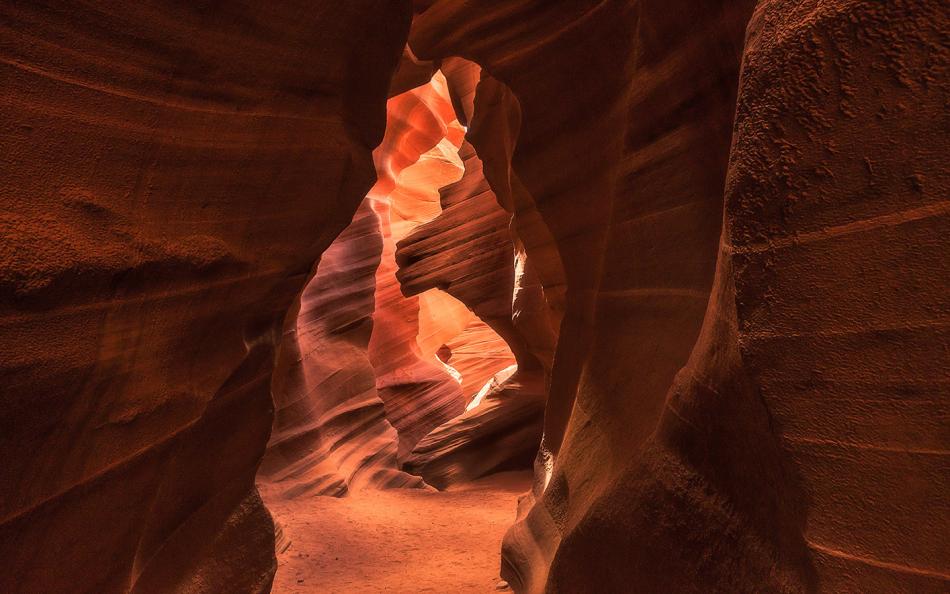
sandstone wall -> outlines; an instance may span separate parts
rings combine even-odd
[[[148,0],[141,2],[7,2],[0,7],[0,180],[0,372],[2,376],[0,444],[0,590],[7,592],[267,592],[274,569],[272,524],[254,489],[254,477],[271,428],[270,377],[282,320],[321,252],[342,229],[373,182],[372,150],[384,134],[386,87],[404,44],[410,16],[408,2],[293,2],[215,5]]]
[[[419,2],[409,44],[421,58],[461,56],[476,62],[511,91],[518,109],[499,92],[484,95],[486,110],[507,106],[509,127],[520,131],[509,143],[511,170],[489,178],[500,198],[520,183],[535,204],[563,263],[567,290],[534,495],[506,540],[504,573],[519,591],[939,591],[946,586],[948,558],[938,542],[946,532],[945,396],[943,319],[946,313],[946,173],[937,156],[947,152],[939,106],[946,96],[947,47],[938,34],[947,10],[935,2],[781,1],[545,3],[515,0],[482,5],[437,1]]]

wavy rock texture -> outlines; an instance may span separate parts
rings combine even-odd
[[[560,335],[571,339],[558,341],[545,417],[544,442],[540,491],[550,475],[550,462],[558,450],[571,414],[579,375],[593,337],[594,294],[598,285],[616,174],[620,160],[626,111],[624,103],[630,68],[624,61],[632,45],[633,8],[622,2],[577,2],[567,6],[523,1],[499,3],[484,11],[466,3],[435,2],[415,18],[409,44],[419,56],[430,59],[459,54],[480,64],[500,83],[480,84],[475,102],[499,105],[501,114],[485,124],[496,144],[491,154],[473,141],[486,163],[486,175],[503,203],[513,209],[530,199],[552,241],[526,242],[524,248],[530,262],[559,262],[567,290],[561,308]],[[536,507],[535,518],[516,535],[520,542],[508,547],[506,577],[519,589],[537,590],[543,587],[545,570],[554,553],[560,531],[547,511],[548,504]],[[557,502],[549,505],[564,512],[575,508],[562,491]],[[557,259],[531,247],[556,245]]]
[[[753,2],[679,3],[577,2],[570,6],[513,1],[486,7],[439,1],[419,5],[409,43],[422,58],[463,55],[481,64],[514,93],[522,120],[511,171],[531,195],[560,252],[567,280],[566,312],[556,356],[534,507],[525,507],[505,546],[505,574],[519,591],[873,591],[938,591],[946,586],[948,559],[937,542],[946,531],[946,473],[941,471],[946,445],[933,424],[945,415],[917,398],[945,391],[944,365],[932,366],[942,343],[945,303],[938,279],[945,279],[946,183],[934,159],[947,140],[935,135],[947,55],[936,34],[947,15],[935,3],[761,2],[750,24],[745,54],[740,53]],[[726,163],[732,141],[732,166],[727,187],[726,228],[715,284],[713,280]],[[569,210],[582,202],[612,212],[609,224]],[[731,131],[740,56],[745,63],[734,141]],[[592,287],[597,287],[596,316],[587,335],[577,323],[588,315]],[[906,478],[905,493],[891,476]]]
[[[439,489],[466,483],[493,473],[508,470],[529,468],[537,453],[541,438],[546,390],[543,375],[536,373],[511,373],[514,369],[508,368],[497,375],[490,384],[485,386],[486,394],[478,394],[477,405],[467,409],[463,414],[437,427],[419,441],[405,461],[404,470],[423,477],[427,483]]]
[[[512,298],[514,290],[514,250],[508,228],[511,215],[501,208],[482,173],[482,165],[470,144],[463,143],[458,155],[463,161],[464,173],[458,182],[445,186],[440,192],[441,212],[431,221],[417,227],[396,245],[397,278],[404,293],[410,296],[438,287],[463,303],[510,345],[521,367],[538,367],[538,363],[527,349],[524,340],[517,334],[512,321]]]
[[[461,372],[463,392],[470,398],[498,371],[517,361],[518,377],[501,389],[494,389],[490,401],[435,429],[406,460],[408,467],[440,488],[459,482],[476,479],[492,471],[528,465],[537,451],[540,439],[544,394],[544,377],[542,365],[514,324],[512,306],[515,285],[514,248],[509,230],[512,214],[501,208],[482,171],[482,164],[471,145],[463,143],[459,153],[465,168],[462,179],[441,189],[441,213],[430,222],[420,226],[397,244],[396,259],[399,269],[397,276],[405,294],[412,295],[436,288],[442,289],[469,307],[479,317],[460,336],[447,344],[451,354],[448,363]],[[458,102],[465,110],[467,93]]]
[[[462,332],[445,343],[451,355],[446,364],[458,371],[461,377],[460,385],[466,400],[466,406],[470,405],[473,399],[498,372],[515,364],[515,359],[509,346],[492,328],[476,317],[465,328]]]
[[[422,480],[399,472],[396,457],[398,435],[385,416],[385,408],[376,391],[376,376],[368,354],[375,305],[376,273],[382,249],[379,221],[368,201],[364,200],[351,223],[322,255],[316,273],[300,297],[299,307],[288,314],[273,381],[275,412],[274,429],[257,478],[265,500],[313,495],[341,495],[366,487],[422,486]]]
[[[43,1],[0,6],[0,180],[0,374],[4,379],[0,433],[0,590],[7,592],[265,592],[273,576],[274,530],[253,484],[272,427],[271,376],[284,317],[311,274],[343,281],[327,294],[305,292],[278,369],[278,423],[264,475],[286,479],[283,495],[410,480],[394,468],[403,459],[441,486],[501,467],[509,461],[475,455],[471,444],[527,443],[549,384],[535,484],[504,544],[503,574],[517,592],[945,592],[950,582],[948,483],[950,216],[947,167],[947,7],[936,0],[575,0],[571,2],[416,0],[409,49],[404,50],[410,2],[296,2],[208,7],[151,0],[122,6],[102,0],[65,6]],[[394,278],[396,245],[419,224],[450,238],[449,219],[477,234],[469,219],[445,209],[432,189],[458,179],[463,135],[477,153],[482,171],[441,198],[474,200],[487,185],[502,210],[486,208],[477,235],[501,240],[500,223],[510,217],[509,258],[502,263],[498,243],[440,249],[414,244],[434,265],[409,276],[457,291],[513,336],[513,355],[537,367],[495,382],[472,409],[451,370],[435,357],[445,343],[469,382],[489,369],[461,357],[486,329],[456,303],[431,292],[405,298]],[[374,160],[379,179],[353,224],[315,270],[313,263],[350,220],[374,175],[369,151],[383,138]],[[331,386],[330,364],[352,378],[331,400],[311,401],[309,385]],[[424,82],[438,65],[446,79],[396,98],[384,137],[384,99]],[[355,450],[322,427],[333,418],[369,441]]]
[[[404,456],[412,444],[434,427],[460,414],[467,403],[497,371],[515,362],[506,343],[459,302],[436,289],[434,284],[406,297],[394,274],[394,243],[434,217],[440,221],[446,216],[438,202],[438,188],[451,182],[460,175],[457,154],[460,132],[444,78],[439,74],[429,82],[389,100],[387,134],[375,153],[379,179],[349,226],[324,253],[315,274],[302,295],[298,309],[289,313],[273,387],[276,410],[274,432],[258,478],[267,498],[309,495],[340,495],[367,487],[422,486],[422,480],[397,471],[396,444],[401,442]],[[501,302],[510,304],[512,289],[511,243],[507,236],[507,215],[488,193],[487,197],[507,250],[506,265],[495,266],[508,276],[507,286],[488,286]],[[439,348],[451,348],[451,367],[444,367],[434,355]],[[438,249],[452,250],[449,238],[441,237]],[[425,302],[414,296],[426,292]],[[491,304],[503,314],[503,305]],[[510,305],[506,317],[511,328]],[[479,313],[498,313],[482,308]]]
[[[521,108],[518,99],[505,84],[483,72],[473,95],[471,122],[466,138],[474,147],[483,165],[483,173],[500,205],[512,215],[510,227],[516,254],[516,280],[513,318],[516,326],[529,344],[529,348],[550,372],[565,307],[566,280],[557,245],[532,196],[521,182],[512,166],[512,159],[521,126]]]
[[[216,6],[213,12],[198,4],[148,1],[134,3],[3,3],[0,39],[0,130],[0,205],[0,373],[3,377],[0,488],[0,590],[7,592],[266,592],[274,571],[273,526],[254,489],[254,476],[270,432],[272,408],[269,387],[280,323],[317,257],[345,225],[373,180],[370,152],[383,135],[386,89],[409,26],[409,7],[403,3],[319,2]]]
[[[431,82],[431,71],[419,87],[391,98],[387,106],[387,131],[373,155],[378,179],[349,225],[327,249],[294,310],[288,314],[273,384],[276,411],[273,433],[257,479],[267,499],[316,495],[341,495],[367,487],[423,486],[421,479],[398,472],[397,451],[399,436],[386,414],[390,411],[377,390],[377,370],[389,353],[369,352],[374,331],[385,336],[393,331],[392,318],[405,310],[392,311],[403,302],[381,300],[377,311],[377,276],[384,296],[393,294],[391,267],[381,266],[381,258],[392,255],[392,238],[376,212],[418,187],[439,183],[440,176],[453,176],[456,168],[445,159],[419,159],[445,138],[452,113],[441,78]],[[428,68],[405,51],[390,88],[416,83]],[[435,399],[458,391],[457,383],[437,367],[431,365]]]
[[[431,83],[390,100],[390,123],[385,140],[376,153],[380,180],[369,194],[372,206],[379,217],[383,242],[381,261],[376,273],[376,304],[374,316],[374,330],[369,347],[369,355],[375,371],[377,390],[386,407],[386,415],[399,434],[399,457],[401,461],[416,442],[433,428],[464,411],[465,399],[458,382],[431,353],[423,354],[416,339],[420,332],[420,306],[418,298],[404,296],[396,279],[395,244],[416,226],[437,215],[439,211],[437,187],[455,180],[461,173],[459,165],[452,161],[462,134],[449,99],[444,79],[439,75]]]
[[[634,9],[620,2],[576,2],[569,7],[525,1],[498,3],[488,7],[442,1],[435,2],[415,18],[409,44],[422,59],[461,55],[483,66],[516,96],[519,110],[510,110],[493,124],[519,130],[516,152],[512,136],[497,150],[511,154],[509,175],[505,157],[491,160],[492,170],[499,170],[496,180],[486,175],[504,205],[509,195],[530,196],[558,250],[558,258],[527,252],[538,264],[559,260],[567,290],[559,310],[561,334],[573,336],[573,340],[559,341],[545,421],[545,448],[556,453],[571,409],[580,369],[592,336],[594,295],[599,278],[599,264],[605,241],[614,173],[622,141],[624,111],[621,98],[629,77],[617,59],[630,47],[630,15]],[[504,100],[503,88],[485,99]]]

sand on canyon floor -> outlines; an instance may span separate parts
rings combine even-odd
[[[530,489],[530,472],[497,474],[468,485],[443,492],[406,489],[356,493],[343,498],[313,497],[268,504],[290,545],[278,555],[278,568],[273,587],[273,594],[338,594],[387,593],[483,594],[498,591],[501,541],[505,531],[515,520],[518,497]]]

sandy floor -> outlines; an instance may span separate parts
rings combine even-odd
[[[318,497],[271,505],[271,511],[291,542],[290,547],[278,556],[278,568],[273,590],[275,594],[355,594],[367,593],[406,594],[413,593],[460,594],[497,592],[500,543],[505,530],[514,520],[518,496],[529,489],[530,473],[507,473],[488,478],[461,489],[442,493],[413,490],[370,492],[343,498]]]

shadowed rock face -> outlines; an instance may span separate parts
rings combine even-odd
[[[465,170],[460,180],[441,189],[441,213],[429,223],[419,226],[397,245],[396,258],[400,270],[396,273],[404,293],[411,295],[438,287],[467,305],[484,322],[481,334],[504,337],[517,363],[516,371],[486,388],[490,396],[469,404],[464,415],[442,424],[421,440],[405,460],[407,469],[439,488],[471,480],[499,470],[529,467],[539,447],[546,390],[546,369],[541,359],[547,352],[535,353],[533,348],[551,336],[537,336],[537,326],[515,323],[515,312],[523,311],[528,302],[540,316],[548,318],[543,298],[532,303],[525,300],[530,289],[523,288],[516,296],[515,253],[510,227],[513,215],[502,207],[483,174],[483,165],[470,144],[464,142],[460,151]],[[460,345],[450,343],[451,365],[471,367],[468,360],[475,359],[491,375],[508,365],[491,356],[486,341],[479,341],[467,354]],[[474,119],[471,77],[463,78],[459,89],[449,85],[459,99],[456,103]],[[474,396],[480,385],[466,394]],[[463,383],[470,371],[462,371]],[[472,331],[459,336],[467,338]]]
[[[945,129],[949,50],[946,42],[947,6],[939,1],[878,3],[851,1],[814,5],[775,1],[761,3],[749,23],[729,173],[726,184],[726,249],[731,250],[740,352],[807,494],[807,517],[803,533],[823,591],[945,591],[950,581],[950,556],[944,535],[950,533],[950,474],[947,467],[950,364],[950,294],[947,290],[950,273],[950,178],[945,159],[950,143]]]
[[[514,179],[524,186],[556,244],[567,280],[566,306],[554,366],[535,498],[505,542],[505,575],[519,591],[941,591],[950,563],[938,542],[946,531],[945,437],[938,428],[943,403],[920,403],[921,394],[946,394],[942,360],[946,244],[946,171],[934,158],[946,150],[946,136],[936,137],[939,97],[945,97],[946,46],[937,41],[938,25],[948,19],[937,3],[801,2],[628,3],[579,1],[568,6],[515,0],[486,7],[443,1],[419,3],[409,44],[422,59],[464,54],[507,85],[516,100],[521,122],[509,174],[489,178],[497,192]],[[503,105],[496,91],[484,105]]]
[[[399,269],[396,274],[403,292],[410,296],[435,288],[440,288],[468,306],[476,315],[506,340],[513,350],[520,368],[537,368],[540,364],[527,348],[525,340],[517,335],[512,318],[512,298],[514,290],[514,249],[509,230],[510,214],[501,208],[482,173],[482,165],[471,145],[464,143],[459,152],[464,168],[463,176],[458,182],[444,187],[441,192],[441,212],[431,221],[418,227],[398,243],[395,255]]]
[[[271,428],[270,378],[281,322],[320,253],[342,229],[373,182],[371,151],[383,135],[386,89],[404,43],[410,16],[407,2],[303,2],[215,5],[149,1],[133,3],[3,3],[0,49],[0,235],[0,458],[0,589],[4,592],[267,592],[274,569],[273,526],[254,489],[254,477]]]

